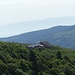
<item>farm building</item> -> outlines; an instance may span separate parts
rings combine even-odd
[[[39,43],[45,47],[52,47],[54,45],[52,45],[48,42],[46,41],[44,41]]]
[[[40,48],[45,46],[41,44],[35,44],[27,46],[29,48]]]

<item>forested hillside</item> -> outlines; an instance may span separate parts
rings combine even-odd
[[[75,49],[75,26],[70,27],[68,30],[60,33],[60,32],[58,33],[53,36],[47,39],[49,41],[50,40],[51,43],[55,44],[55,45],[62,46],[62,47],[66,47],[66,48],[72,48],[72,49]],[[50,39],[51,39],[51,40]]]
[[[40,41],[47,41],[55,45],[63,47],[75,49],[75,25],[73,26],[58,26],[47,29],[36,31],[30,32],[15,36],[6,38],[0,38],[0,41],[14,42],[23,43],[30,43],[28,44],[32,43],[30,44],[36,43]]]
[[[0,75],[75,75],[75,51],[73,50],[68,49],[59,47],[57,46],[48,47],[38,48],[34,48],[28,49],[27,46],[28,46],[27,44],[23,44],[13,43],[0,42]]]

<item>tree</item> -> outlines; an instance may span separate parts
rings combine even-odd
[[[59,50],[56,54],[56,55],[58,59],[62,59],[62,56],[60,51]]]
[[[24,71],[28,71],[29,69],[28,62],[26,60],[22,59],[19,60],[19,65],[22,70]]]
[[[33,63],[33,67],[32,68],[34,71],[33,75],[37,75],[37,58],[36,53],[32,50],[30,50],[29,56],[29,60]]]
[[[20,69],[16,69],[15,73],[16,71],[16,75],[28,75]]]
[[[30,50],[29,56],[29,60],[34,63],[36,62],[37,58],[36,53],[32,50]]]
[[[7,72],[7,66],[3,63],[4,62],[0,60],[0,75],[8,73]]]

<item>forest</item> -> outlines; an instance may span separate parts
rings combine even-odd
[[[15,43],[13,42],[11,43],[7,42],[9,43],[5,42],[0,42],[0,75],[75,75],[75,51],[70,49],[64,48],[57,46],[48,47],[40,48],[35,48],[29,49],[27,48],[28,44]]]

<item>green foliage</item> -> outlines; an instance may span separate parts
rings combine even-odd
[[[16,75],[26,75],[26,73],[19,69],[16,69],[15,71]]]
[[[0,60],[0,75],[7,73],[6,68],[7,70],[7,65],[4,64],[3,61]]]
[[[58,59],[62,59],[62,56],[59,50],[56,55]]]
[[[75,75],[75,55],[74,51],[69,49],[63,48],[56,46],[49,48],[42,48],[28,49],[26,48],[27,44],[23,44],[13,43],[0,42],[0,75]]]

